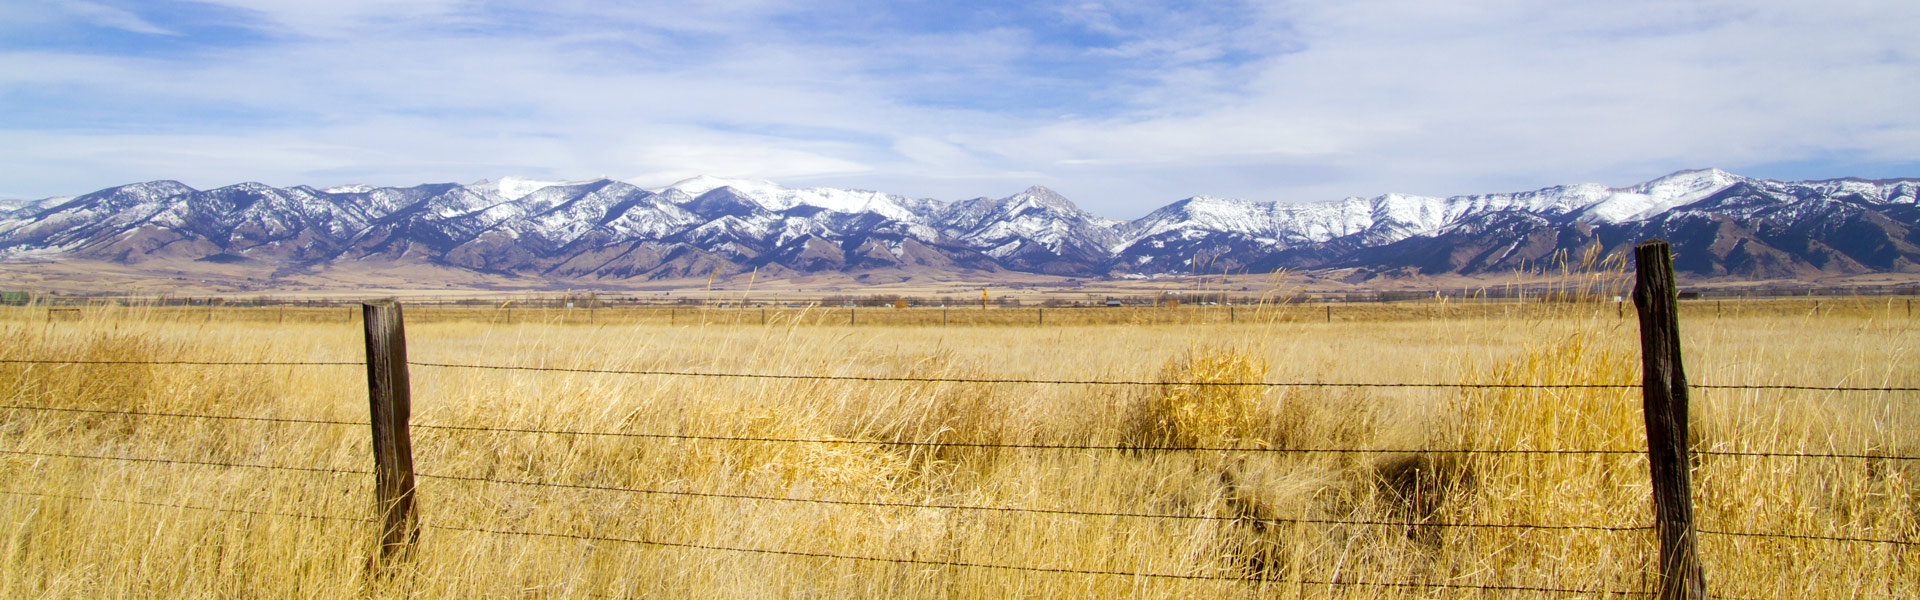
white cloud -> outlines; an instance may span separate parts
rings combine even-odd
[[[1164,111],[1046,124],[1030,134],[996,142],[981,139],[1024,161],[1067,160],[1073,165],[1114,165],[1104,172],[1185,165],[1198,174],[1210,165],[1267,164],[1349,174],[1347,193],[1458,193],[1596,179],[1620,185],[1682,167],[1752,165],[1840,150],[1920,161],[1920,149],[1895,132],[1912,131],[1920,118],[1900,105],[1920,92],[1920,69],[1902,54],[1904,34],[1916,24],[1914,8],[1836,16],[1819,7],[1774,6],[1750,12],[1745,5],[1710,6],[1678,14],[1662,5],[1601,4],[1579,7],[1510,2],[1474,5],[1357,3],[1324,4],[1277,15],[1305,36],[1305,50],[1262,59],[1243,89],[1155,101]],[[1187,193],[1253,193],[1259,199],[1286,199],[1291,183],[1275,177],[1266,193],[1204,189],[1190,182]],[[1178,112],[1191,105],[1208,107],[1191,115]]]
[[[745,177],[775,180],[790,180],[863,173],[873,171],[866,165],[803,149],[775,147],[767,144],[743,140],[732,144],[708,142],[693,143],[679,142],[644,143],[621,152],[630,164],[646,165],[649,170],[628,178],[649,187],[660,187],[701,174],[723,177]]]
[[[176,177],[203,186],[253,179],[279,184],[459,182],[510,174],[571,179],[601,175],[665,182],[700,173],[849,186],[947,198],[1011,193],[1032,184],[1050,185],[1098,212],[1127,217],[1193,193],[1293,201],[1395,191],[1429,194],[1504,191],[1582,180],[1622,185],[1688,166],[1743,167],[1841,154],[1883,161],[1920,161],[1920,61],[1906,40],[1920,22],[1920,7],[1906,3],[1566,3],[1541,1],[1288,3],[1201,13],[1147,2],[1072,4],[1057,16],[1112,43],[1064,50],[1056,38],[1009,21],[974,30],[811,30],[789,21],[810,16],[787,3],[751,2],[633,7],[566,0],[501,7],[450,1],[414,3],[217,0],[249,11],[278,36],[273,43],[198,50],[186,58],[31,50],[0,51],[0,90],[66,90],[75,104],[176,114],[128,131],[15,125],[0,132],[0,179],[42,195],[71,194],[133,180]]]

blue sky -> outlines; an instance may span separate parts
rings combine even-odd
[[[251,180],[277,185],[407,185],[515,175],[562,180],[609,176],[655,187],[698,174],[769,179],[786,185],[852,187],[943,199],[1009,195],[1033,184],[1050,186],[1095,212],[1126,219],[1192,194],[1297,203],[1396,192],[1430,195],[1514,191],[1580,181],[1626,186],[1684,168],[1718,167],[1746,175],[1787,179],[1920,176],[1920,46],[1920,2],[1564,2],[1553,0],[1206,3],[1164,2],[707,2],[259,0],[16,0],[0,6],[0,198],[72,195],[133,181],[174,178],[203,189]]]

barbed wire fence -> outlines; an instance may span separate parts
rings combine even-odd
[[[1163,580],[1227,581],[1363,588],[1443,589],[1562,595],[1612,594],[1696,597],[1683,588],[1676,593],[1666,582],[1685,583],[1687,576],[1670,557],[1662,557],[1659,590],[1630,590],[1436,581],[1319,580],[1308,577],[1270,578],[1267,573],[1216,574],[1087,569],[865,555],[790,548],[777,548],[420,522],[411,509],[413,478],[474,484],[747,502],[1169,521],[1203,521],[1367,527],[1406,527],[1673,534],[1665,516],[1647,524],[1460,522],[1236,516],[1110,511],[983,504],[892,502],[710,492],[478,476],[413,470],[408,430],[760,444],[970,448],[1038,451],[1285,454],[1442,454],[1502,456],[1642,456],[1661,442],[1650,438],[1650,450],[1593,449],[1276,447],[1245,445],[1118,445],[964,442],[747,436],[502,427],[408,422],[406,366],[459,371],[520,371],[644,377],[800,380],[857,383],[934,383],[1059,386],[1203,386],[1281,388],[1373,388],[1576,390],[1584,389],[1643,390],[1657,397],[1652,384],[1483,384],[1382,382],[1234,382],[948,377],[911,377],[679,371],[457,363],[406,360],[397,302],[364,304],[369,338],[367,361],[259,361],[0,359],[0,364],[84,367],[109,365],[153,367],[367,367],[374,415],[369,421],[62,407],[4,404],[0,411],[255,423],[273,426],[365,426],[405,441],[405,458],[376,447],[375,470],[59,451],[51,449],[0,449],[0,455],[45,459],[263,470],[304,474],[389,477],[404,475],[404,488],[376,490],[376,518],[277,511],[11,489],[0,490],[0,496],[79,502],[103,502],[145,507],[380,526],[383,547],[412,545],[420,528],[469,534],[568,539],[693,550],[1013,572],[1022,574],[1124,577]],[[1816,543],[1869,544],[1900,548],[1920,546],[1916,539],[1695,528],[1689,517],[1684,534]],[[1691,448],[1680,446],[1680,458],[1692,455],[1804,460],[1917,461],[1920,456]],[[1911,393],[1920,388],[1783,384],[1689,384],[1680,379],[1677,387],[1722,390]],[[390,327],[385,344],[373,343],[375,327]],[[385,393],[375,380],[387,377]]]
[[[906,447],[932,446],[1056,451],[1401,454],[1427,453],[1505,455],[1640,455],[1641,451],[1608,449],[1286,448],[1252,446],[1137,446],[1069,444],[1025,444],[754,437],[424,424],[413,424],[412,429],[429,430],[744,443],[868,445]],[[1237,522],[1249,519],[1237,516],[1141,513],[999,506],[862,501],[700,492],[465,476],[423,472],[415,474],[422,479],[634,494],[770,502],[928,510],[973,511],[1086,517]],[[1109,571],[881,557],[619,537],[453,525],[427,524],[428,530],[543,538],[560,538],[687,549],[1050,574],[1137,577],[1152,579],[1264,582],[1260,576]],[[1647,532],[1653,525],[1410,522],[1351,519],[1262,518],[1267,523],[1394,527],[1419,527],[1564,531]],[[192,419],[288,425],[370,426],[364,421],[15,405],[0,405],[0,410],[103,415],[164,419]],[[0,450],[0,454],[64,459],[199,466],[365,476],[373,473],[365,470],[22,450]],[[0,495],[123,504],[258,516],[371,524],[375,519],[22,491],[0,489]],[[1613,590],[1541,586],[1488,585],[1436,582],[1323,581],[1308,579],[1290,579],[1278,582],[1320,586],[1455,589],[1556,594],[1621,593]],[[1700,529],[1700,534],[1808,541],[1879,544],[1910,547],[1920,543],[1909,540]],[[1920,460],[1917,456],[1694,450],[1695,454],[1752,457]],[[284,366],[288,363],[189,361],[111,361],[104,364],[154,366]],[[1086,385],[1083,381],[967,378],[963,382],[1020,385]],[[1528,384],[1524,389],[1626,389],[1632,385]],[[0,364],[97,365],[104,361],[7,359]],[[512,366],[414,362],[408,364],[451,369],[496,370]],[[1347,387],[1373,384],[1275,382],[1252,384],[1276,387],[1318,386]],[[632,370],[564,368],[565,372],[609,375],[636,375]],[[1206,382],[1136,381],[1106,384],[1138,386],[1202,385]],[[645,372],[650,376],[725,377],[723,373]],[[888,378],[884,381],[923,383],[954,382],[953,378]],[[1780,389],[1774,385],[1716,385],[1714,389],[1745,390]],[[868,382],[876,378],[823,375],[804,378],[838,381]],[[1456,389],[1460,385],[1400,383],[1390,387]],[[1794,386],[1834,392],[1860,391],[1851,386]],[[300,366],[364,366],[345,362],[304,362]]]

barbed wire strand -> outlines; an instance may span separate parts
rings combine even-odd
[[[1159,451],[1207,451],[1230,452],[1239,451],[1317,453],[1393,453],[1562,454],[1641,454],[1632,450],[1426,449],[1265,448],[1257,447],[1179,447],[1022,444],[993,444],[985,443],[740,437],[534,429],[419,424],[411,426],[418,429],[563,435],[718,441],[885,445],[897,446],[1032,449]],[[366,426],[367,422],[313,419],[93,409],[15,405],[0,405],[0,410],[15,410],[238,421],[267,423]],[[1694,454],[1717,456],[1902,460],[1920,460],[1920,456],[1857,454],[1821,454],[1753,451],[1695,450]]]
[[[350,425],[367,426],[368,422],[343,421],[312,419],[265,417],[256,417],[204,414],[92,409],[14,405],[0,405],[0,410],[19,410],[133,416],[220,420],[293,424]]]
[[[1320,382],[1203,382],[1124,380],[1068,380],[1062,379],[925,377],[745,373],[612,369],[469,364],[408,361],[410,365],[436,368],[600,374],[719,378],[837,381],[933,383],[1070,385],[1238,387],[1364,387],[1413,388],[1591,388],[1608,389],[1639,386],[1621,386],[1610,384],[1470,384],[1448,383],[1342,383]]]
[[[718,441],[877,445],[919,447],[951,447],[1082,450],[1262,452],[1329,453],[1391,453],[1556,454],[1592,454],[1611,455],[1642,454],[1633,450],[1428,449],[1370,449],[1310,448],[1103,446],[1094,445],[887,441],[879,440],[780,438],[715,436],[560,430],[419,424],[411,426],[416,429],[563,435]],[[14,405],[0,405],[0,410],[18,410],[130,416],[221,420],[249,422],[351,426],[368,426],[367,422],[314,419],[95,409]],[[1717,456],[1795,458],[1825,458],[1879,460],[1920,460],[1920,456],[1857,454],[1820,454],[1752,451],[1694,450],[1694,454]]]
[[[695,372],[678,371],[581,368],[467,364],[408,361],[410,365],[438,368],[692,377],[884,382],[1071,385],[1240,387],[1490,389],[1636,389],[1642,384],[1521,384],[1409,382],[1201,382],[1122,380],[1076,380],[1017,378],[995,379],[985,378],[933,377],[926,378],[875,376]],[[0,359],[0,364],[112,365],[279,366],[364,366],[363,361],[213,361],[167,360],[151,361],[60,359]],[[1791,384],[1689,384],[1694,389],[1822,391],[1843,392],[1920,392],[1920,387],[1886,386],[1823,386]]]
[[[0,494],[19,496],[26,496],[79,501],[104,502],[157,507],[185,509],[254,515],[370,523],[372,519],[365,518],[282,512],[190,505],[123,499],[16,491],[0,490]]]
[[[833,505],[942,510],[960,510],[1078,516],[1210,521],[1385,526],[1481,528],[1610,531],[1614,532],[1650,530],[1652,526],[1601,526],[1498,524],[1426,522],[1366,521],[1348,521],[1324,519],[1227,517],[1208,515],[1186,515],[1143,513],[1117,513],[1060,509],[905,503],[785,497],[665,490],[582,484],[572,484],[416,473],[416,477],[469,482],[674,496]]]
[[[1138,446],[961,442],[899,441],[824,438],[788,438],[568,430],[428,424],[412,424],[413,429],[605,437],[699,441],[822,444],[898,446],[909,447],[1127,451],[1132,452],[1167,451],[1380,454],[1482,454],[1505,455],[1517,454],[1644,455],[1642,450],[1570,449],[1459,449],[1437,448],[1309,448],[1205,446]],[[1920,460],[1920,456],[1851,454],[1815,454],[1786,452],[1694,450],[1694,454],[1722,456],[1907,460]]]
[[[1132,446],[1098,445],[898,441],[819,438],[790,438],[618,432],[608,432],[480,427],[437,424],[410,425],[413,429],[616,437],[697,441],[870,445],[921,447],[976,448],[1160,452],[1179,451],[1225,452],[1300,453],[1366,454],[1403,454],[1420,453],[1443,454],[1520,454],[1645,455],[1644,451],[1631,450],[1545,449],[1419,449],[1345,448],[1290,448],[1276,447]]]
[[[1886,386],[1879,387],[1867,386],[1821,386],[1797,384],[1688,384],[1688,387],[1698,389],[1735,390],[1763,390],[1818,391],[1849,392],[1915,392],[1920,391],[1920,387]],[[1640,387],[1638,384],[1631,387]]]
[[[1704,529],[1697,529],[1698,533],[1725,536],[1800,540],[1821,541],[1833,541],[1853,543],[1875,543],[1908,546],[1920,546],[1920,542],[1912,541],[1874,538],[1865,538],[1771,533],[1739,532]]]
[[[233,468],[245,468],[338,474],[347,474],[370,475],[369,471],[315,467],[307,467],[204,461],[92,455],[16,450],[0,450],[0,454],[7,454],[48,457],[167,464],[181,464]]]
[[[1116,386],[1279,387],[1483,389],[1639,389],[1642,384],[1520,384],[1474,383],[1354,382],[1202,382],[1123,380],[1068,380],[1064,379],[927,377],[742,373],[528,366],[522,365],[494,365],[409,361],[408,365],[438,368],[476,370],[491,370],[687,377],[835,381],[986,384],[1087,385]],[[1710,389],[1785,390],[1883,392],[1920,391],[1920,387],[1872,387],[1784,385],[1733,385],[1689,384],[1691,388]]]
[[[1855,454],[1848,454],[1826,453],[1822,454],[1778,452],[1705,450],[1692,450],[1691,454],[1715,456],[1751,457],[1797,458],[1815,458],[1901,460],[1920,460],[1920,456]]]
[[[93,365],[156,366],[340,366],[365,366],[367,362],[361,361],[206,361],[184,360],[97,360],[75,359],[0,359],[1,364]]]
[[[1626,591],[1614,592],[1586,589],[1443,583],[1292,580],[1193,574],[1109,571],[1052,567],[1043,567],[903,558],[875,557],[804,551],[751,548],[606,536],[585,536],[559,533],[427,524],[425,528],[432,529],[491,534],[611,542],[679,548],[857,561],[989,569],[1068,575],[1112,576],[1162,579],[1276,583],[1331,586],[1467,589],[1522,592],[1543,592],[1569,594],[1617,593],[1649,596],[1648,592]]]
[[[1239,387],[1490,389],[1635,389],[1643,385],[1630,383],[1608,384],[1522,384],[1409,382],[1201,382],[1122,380],[1076,380],[1017,378],[899,377],[875,376],[693,372],[679,371],[581,368],[467,364],[409,361],[408,365],[438,368],[692,377],[884,382],[1071,385]],[[0,359],[0,364],[112,365],[279,366],[364,366],[363,361],[213,361],[167,360]],[[1695,389],[1823,391],[1840,392],[1920,392],[1920,387],[1890,386],[1822,386],[1795,384],[1688,384]]]

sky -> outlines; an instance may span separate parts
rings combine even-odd
[[[1007,196],[1043,184],[1095,213],[1125,219],[1194,195],[1308,203],[1395,192],[1433,196],[1518,191],[1583,181],[1626,186],[1684,169],[1712,167],[1777,180],[1920,177],[1920,1],[1730,2],[1512,0],[1263,2],[1001,2],[704,0],[689,2],[374,0],[10,0],[0,4],[0,199],[74,195],[131,182],[173,178],[203,190],[251,180],[274,185],[410,185],[514,176],[567,180],[609,177],[657,188],[699,174],[879,191],[945,200]]]

